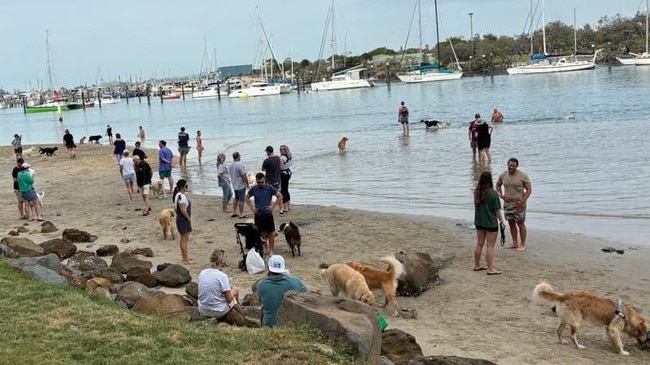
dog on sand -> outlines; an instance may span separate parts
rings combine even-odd
[[[384,270],[378,269],[358,262],[348,261],[344,263],[362,274],[371,290],[382,289],[385,299],[384,307],[391,303],[393,310],[393,316],[398,316],[399,308],[396,298],[396,291],[398,284],[398,279],[405,274],[404,265],[391,255],[383,258],[380,260],[388,265],[388,269]]]
[[[33,146],[23,151],[22,155],[24,156],[22,157],[30,157],[37,152],[39,152],[39,150],[37,147]]]
[[[168,236],[171,236],[173,240],[175,237],[173,227],[173,218],[175,215],[174,209],[170,208],[166,208],[168,209],[164,209],[159,213],[158,218],[159,223],[162,228],[163,234],[163,239],[167,239]]]
[[[301,256],[300,245],[301,247],[301,236],[297,225],[291,221],[288,223],[282,223],[279,227],[279,231],[284,233],[285,238],[290,248],[292,253],[292,257],[295,257],[295,251],[297,250],[299,256]]]
[[[342,137],[338,143],[338,148],[340,153],[344,152],[346,148],[346,146],[348,139],[347,137]]]
[[[164,184],[162,180],[157,180],[151,184],[151,189],[155,198],[159,198],[164,197],[162,198],[167,198],[166,192],[165,191]]]
[[[374,304],[375,300],[374,294],[370,290],[362,274],[345,264],[334,264],[326,268],[321,268],[321,274],[328,284],[332,295],[337,296],[342,292],[352,299],[360,301],[370,305]]]
[[[87,137],[85,136],[84,136],[80,138],[79,143],[80,144],[85,144],[86,142]]]
[[[47,156],[54,156],[56,151],[58,150],[58,147],[47,147],[43,148],[39,148],[39,152],[42,156],[44,154]]]
[[[102,137],[102,135],[90,135],[88,139],[89,143],[93,143],[98,144]]]
[[[622,355],[629,355],[628,351],[624,351],[620,335],[624,333],[637,340],[640,345],[648,342],[648,324],[645,319],[629,306],[587,291],[576,291],[563,293],[557,292],[547,282],[543,282],[534,287],[533,297],[556,303],[557,312],[561,322],[556,330],[558,339],[561,343],[567,343],[561,338],[566,325],[570,327],[570,338],[577,349],[582,349],[586,348],[577,342],[577,332],[583,319],[599,326],[604,326],[606,334],[615,350]]]

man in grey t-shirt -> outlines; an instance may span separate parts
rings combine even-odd
[[[280,157],[274,154],[274,150],[272,146],[267,146],[265,150],[267,157],[263,162],[262,166],[262,170],[265,171],[266,179],[267,184],[273,187],[279,191],[281,182],[280,177],[280,172],[282,164]]]
[[[233,213],[231,217],[245,218],[244,211],[246,190],[249,186],[246,168],[241,161],[241,156],[239,152],[235,151],[233,154],[233,162],[230,167],[230,173],[235,197],[233,205]]]

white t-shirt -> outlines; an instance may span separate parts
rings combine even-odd
[[[135,171],[133,159],[130,157],[123,157],[120,161],[119,163],[122,168],[122,175],[125,176],[129,174],[135,174]]]
[[[198,305],[199,311],[206,310],[217,312],[225,312],[229,307],[228,303],[224,296],[224,292],[231,290],[228,276],[220,270],[211,268],[201,271],[198,277]]]

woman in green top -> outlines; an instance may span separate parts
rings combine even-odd
[[[503,217],[499,198],[493,186],[492,175],[490,171],[483,171],[480,176],[474,192],[475,211],[474,224],[476,228],[477,242],[474,252],[474,271],[478,271],[487,270],[487,275],[500,275],[502,272],[494,268],[493,262],[495,245],[499,228],[499,224],[503,224]],[[483,247],[487,241],[487,247],[485,257],[487,267],[480,264]]]

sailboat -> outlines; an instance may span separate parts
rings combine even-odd
[[[334,26],[334,0],[331,1],[329,19],[331,22],[331,69],[333,70],[333,74],[330,80],[321,80],[323,81],[311,83],[311,91],[322,91],[348,89],[359,88],[367,88],[372,86],[370,82],[364,77],[367,69],[360,65],[339,71],[335,71],[335,44],[336,42]]]
[[[575,8],[574,11],[574,54],[572,58],[562,57],[549,57],[546,48],[546,39],[544,13],[544,1],[542,0],[542,24],[543,54],[532,54],[532,34],[531,37],[531,55],[530,62],[523,64],[518,64],[506,69],[509,75],[529,74],[550,73],[576,71],[594,69],[596,66],[596,59],[598,54],[603,49],[597,49],[591,60],[579,60],[577,57],[577,34]],[[533,5],[531,0],[531,25],[533,16]]]
[[[624,65],[650,65],[649,40],[649,9],[650,1],[646,0],[646,9],[645,32],[645,52],[641,54],[636,54],[631,52],[629,53],[635,57],[633,58],[618,58],[616,59]]]
[[[396,75],[402,82],[409,83],[415,83],[439,81],[460,79],[462,76],[462,70],[457,58],[456,61],[457,70],[447,69],[441,69],[439,64],[440,56],[439,28],[438,25],[438,15],[437,0],[434,0],[436,25],[436,38],[437,44],[436,48],[438,53],[438,60],[435,64],[428,63],[422,45],[421,13],[420,0],[418,0],[417,5],[418,10],[420,42],[419,46],[422,59],[420,65],[408,69],[403,73]]]
[[[28,105],[25,109],[27,113],[53,112],[57,112],[60,114],[62,110],[67,110],[68,108],[66,103],[63,103],[61,99],[58,99],[58,95],[54,95],[55,100],[49,100],[43,103],[36,105]],[[49,40],[49,32],[50,31],[46,30],[46,50],[47,68],[49,84],[49,90],[50,96],[54,94],[51,67],[50,57]]]

